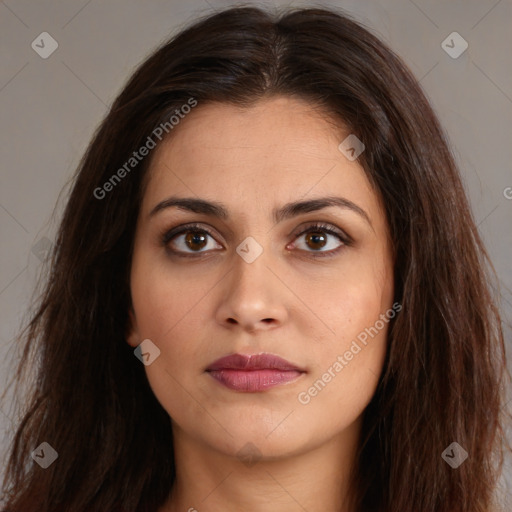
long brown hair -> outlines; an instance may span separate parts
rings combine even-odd
[[[152,54],[136,71],[113,104],[96,133],[78,169],[54,247],[48,280],[36,311],[20,338],[26,342],[16,377],[18,384],[29,367],[37,376],[11,448],[4,484],[5,511],[15,512],[155,511],[166,499],[175,476],[170,418],[152,393],[143,368],[125,340],[130,300],[129,273],[135,226],[150,158],[145,158],[104,193],[96,192],[125,164],[156,128],[192,98],[200,104],[217,101],[246,106],[267,95],[284,95],[304,98],[343,122],[366,146],[358,160],[385,205],[395,256],[395,300],[404,307],[391,326],[384,370],[376,393],[366,411],[353,488],[354,511],[488,512],[502,459],[503,420],[500,416],[500,395],[506,374],[502,326],[490,283],[494,274],[474,222],[458,173],[440,125],[418,83],[398,57],[366,29],[346,15],[322,9],[299,9],[274,17],[258,8],[230,8],[193,24]],[[32,462],[30,452],[46,441],[58,452],[58,460],[45,470]],[[470,455],[455,470],[440,455],[455,441]],[[35,369],[26,365],[34,358],[39,363]]]

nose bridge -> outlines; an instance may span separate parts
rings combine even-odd
[[[236,322],[250,329],[254,329],[261,322],[268,324],[270,320],[280,322],[284,319],[285,306],[283,302],[284,297],[279,289],[279,283],[268,267],[272,268],[271,257],[268,240],[263,242],[264,234],[258,236],[262,243],[258,242],[255,237],[247,237],[237,246],[231,274],[225,283],[222,298],[222,303],[219,309],[219,321],[231,323]]]
[[[261,242],[250,236],[244,239],[236,248],[236,255],[233,262],[234,266],[232,279],[230,284],[231,292],[237,294],[243,294],[246,301],[246,295],[256,298],[265,298],[268,293],[268,288],[273,286],[271,279],[272,275],[268,267],[271,266],[269,245],[264,239],[264,234],[260,234],[258,238]]]

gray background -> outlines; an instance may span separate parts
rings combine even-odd
[[[71,176],[92,134],[125,81],[137,65],[158,45],[194,19],[235,3],[211,0],[177,1],[96,0],[48,1],[0,0],[0,154],[1,158],[0,223],[0,351],[0,390],[12,374],[18,350],[13,340],[22,321],[27,318],[27,308],[38,276],[41,272],[45,246],[53,241]],[[509,353],[511,348],[512,272],[509,264],[512,254],[512,186],[512,58],[512,0],[358,0],[340,0],[332,2],[251,2],[264,6],[335,6],[344,9],[371,28],[403,58],[421,82],[448,134],[472,204],[475,217],[500,279],[502,308]],[[17,417],[16,413],[6,402],[0,412],[0,474]],[[58,43],[58,48],[48,59],[42,59],[30,45],[43,32],[48,32]],[[455,30],[469,43],[468,49],[455,60],[440,45]],[[512,496],[512,464],[508,458],[503,493]]]

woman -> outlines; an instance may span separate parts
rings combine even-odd
[[[32,353],[39,354],[41,364],[30,404],[14,439],[4,488],[7,511],[296,511],[491,511],[501,456],[500,390],[504,379],[504,348],[500,320],[486,275],[487,259],[441,128],[420,87],[400,59],[368,31],[344,15],[320,9],[296,10],[276,19],[256,8],[233,8],[196,23],[154,53],[133,75],[97,132],[79,168],[57,240],[50,278],[39,308],[26,333],[27,345],[18,379]]]

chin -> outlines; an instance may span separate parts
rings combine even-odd
[[[243,459],[252,457],[267,460],[273,460],[292,456],[308,449],[308,440],[315,437],[298,425],[289,428],[285,431],[279,428],[273,431],[266,422],[248,424],[244,422],[239,422],[235,425],[224,424],[231,435],[220,429],[213,437],[211,432],[202,432],[204,441],[214,449],[227,455]]]

